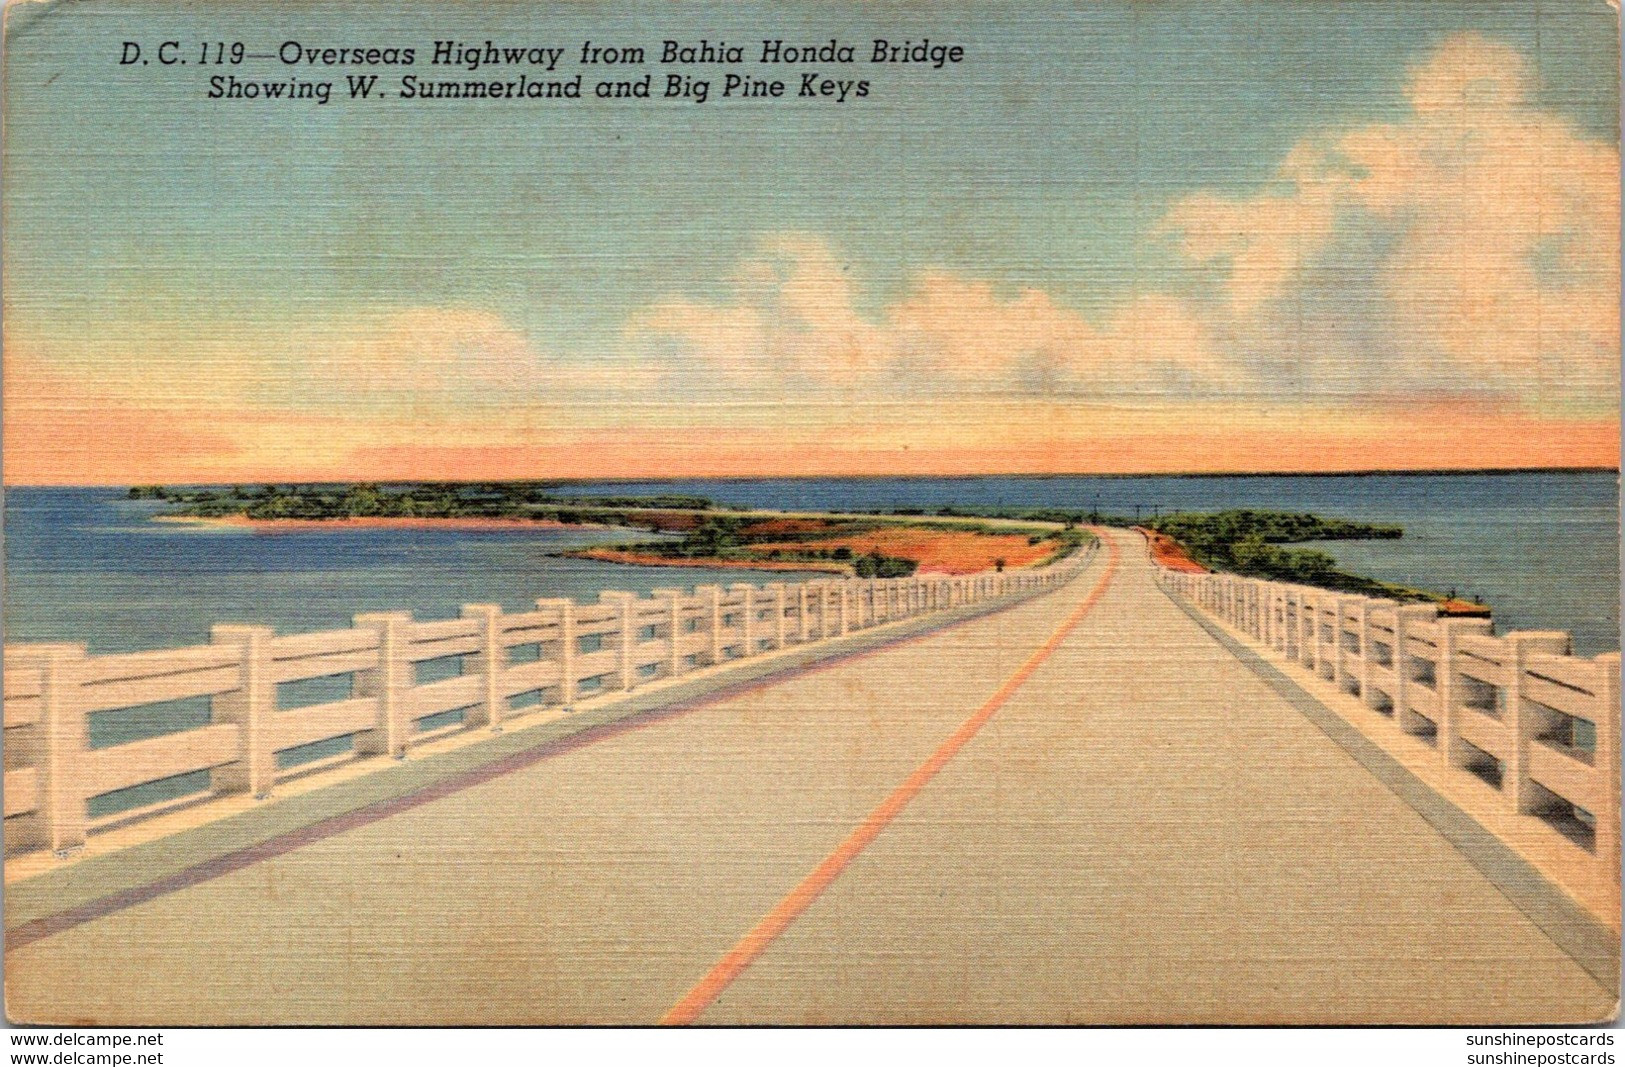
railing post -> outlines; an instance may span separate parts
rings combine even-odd
[[[1392,668],[1394,676],[1394,691],[1392,695],[1395,726],[1406,732],[1405,716],[1410,713],[1408,695],[1412,681],[1409,670],[1408,633],[1408,622],[1412,620],[1421,621],[1431,616],[1436,618],[1436,610],[1426,605],[1396,605],[1393,611],[1394,621],[1394,639]]]
[[[620,667],[623,690],[630,691],[636,686],[635,652],[638,641],[638,608],[641,598],[632,593],[626,593],[621,598],[621,634]]]
[[[805,581],[798,584],[798,623],[800,643],[806,644],[811,638],[809,583]]]
[[[715,584],[696,588],[696,593],[703,593],[709,597],[710,611],[710,627],[709,632],[710,640],[709,653],[710,663],[714,665],[722,662],[721,603],[721,588]]]
[[[787,626],[785,618],[787,603],[787,595],[784,583],[770,583],[765,588],[772,591],[773,597],[773,609],[775,616],[775,621],[772,640],[774,649],[782,649],[786,646],[787,634]]]
[[[849,579],[838,582],[839,590],[839,605],[840,609],[839,634],[844,636],[850,633],[851,628],[850,609],[849,605],[851,600],[850,591],[851,582]]]
[[[1367,708],[1376,708],[1376,703],[1373,694],[1373,680],[1375,660],[1371,645],[1371,624],[1370,619],[1371,599],[1362,597],[1356,607],[1356,620],[1361,660],[1359,670],[1360,699]]]
[[[1313,590],[1305,589],[1300,592],[1300,626],[1303,632],[1303,638],[1301,642],[1302,664],[1318,672],[1318,659],[1320,652],[1320,633],[1318,623],[1318,597]]]
[[[1290,586],[1282,586],[1278,589],[1277,597],[1279,613],[1277,631],[1278,651],[1287,659],[1293,659],[1295,622],[1289,618],[1293,604],[1293,592]]]
[[[63,858],[84,847],[88,825],[88,728],[81,691],[86,659],[85,645],[53,643],[14,647],[7,663],[40,671],[40,711],[32,762],[38,773],[38,798],[42,844]]]
[[[375,630],[379,643],[377,668],[355,673],[353,687],[356,695],[377,698],[377,718],[373,729],[357,735],[354,742],[356,752],[361,755],[387,755],[399,759],[405,758],[408,726],[406,700],[412,684],[412,665],[407,659],[407,629],[414,623],[409,612],[380,612],[354,615],[354,626]]]
[[[1317,678],[1322,677],[1326,643],[1324,639],[1323,603],[1327,596],[1325,592],[1317,591],[1311,597],[1312,602],[1308,610],[1308,620],[1312,637],[1313,659],[1312,671]]]
[[[1467,634],[1489,634],[1492,627],[1487,620],[1441,617],[1438,622],[1437,659],[1435,666],[1437,699],[1439,711],[1438,734],[1438,747],[1442,763],[1448,768],[1454,766],[1454,755],[1459,743],[1458,696],[1458,674],[1455,664],[1458,654],[1460,636]]]
[[[1283,656],[1287,655],[1291,645],[1291,629],[1288,623],[1288,610],[1290,602],[1290,591],[1286,586],[1278,585],[1273,589],[1272,600],[1273,619],[1272,623],[1273,647]]]
[[[1333,674],[1333,682],[1340,692],[1344,690],[1344,682],[1349,677],[1348,662],[1348,652],[1346,648],[1344,621],[1357,601],[1355,597],[1336,597],[1334,601],[1334,611],[1335,615],[1333,631],[1334,651]]]
[[[1596,707],[1594,764],[1604,775],[1604,810],[1593,813],[1595,853],[1607,871],[1619,872],[1621,860],[1621,713],[1620,695],[1621,656],[1618,651],[1595,657],[1599,678]]]
[[[539,598],[536,602],[538,610],[552,610],[558,614],[560,684],[560,705],[566,711],[572,711],[576,698],[575,662],[577,650],[577,640],[575,630],[575,602],[570,598]]]
[[[730,588],[740,594],[742,599],[743,641],[744,645],[743,656],[751,656],[757,654],[756,639],[756,614],[757,608],[754,595],[757,587],[749,583],[733,583]]]
[[[210,631],[211,644],[236,648],[239,656],[240,681],[238,689],[211,697],[211,722],[236,725],[238,729],[238,762],[211,770],[211,790],[220,794],[248,792],[259,800],[269,796],[274,786],[276,771],[272,732],[276,703],[276,688],[270,677],[270,645],[275,633],[269,626],[215,624]]]
[[[651,589],[651,598],[667,601],[668,607],[669,629],[667,677],[675,677],[683,672],[681,645],[681,628],[682,616],[681,611],[682,591],[671,588],[663,587]]]
[[[1298,596],[1299,663],[1310,667],[1318,653],[1318,641],[1319,633],[1315,611],[1310,602],[1313,598],[1309,592],[1300,588]]]
[[[505,665],[505,651],[500,644],[499,620],[502,614],[502,606],[494,604],[463,604],[461,608],[461,618],[478,620],[479,626],[476,636],[479,651],[463,659],[463,674],[481,677],[481,699],[465,712],[464,727],[469,728],[486,725],[494,732],[500,732],[506,702],[500,691],[500,678]]]
[[[619,642],[617,648],[617,672],[620,690],[629,691],[634,688],[633,656],[636,639],[636,606],[639,598],[633,593],[621,591],[600,591],[599,598],[601,603],[615,603],[618,608]]]
[[[1508,663],[1504,664],[1508,672],[1508,686],[1506,692],[1506,718],[1510,749],[1504,786],[1512,814],[1531,814],[1535,809],[1532,783],[1528,776],[1529,751],[1541,716],[1526,714],[1523,705],[1524,676],[1529,653],[1536,652],[1562,655],[1568,650],[1569,636],[1565,633],[1546,631],[1527,631],[1507,634],[1504,639],[1509,650]]]

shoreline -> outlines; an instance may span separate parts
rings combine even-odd
[[[1228,571],[1214,570],[1193,559],[1180,541],[1160,532],[1142,527],[1132,527],[1147,538],[1149,552],[1155,564],[1176,572],[1201,575],[1212,574],[1236,574]],[[1436,606],[1440,616],[1460,618],[1493,618],[1492,606],[1448,597],[1425,590],[1399,586],[1376,579],[1370,579],[1390,588],[1392,596],[1414,595],[1423,598],[1418,602],[1431,603]],[[1334,589],[1328,586],[1312,586],[1316,588]]]
[[[604,548],[572,549],[559,554],[565,557],[628,565],[656,567],[725,569],[791,572],[814,572],[853,576],[853,568],[843,564],[826,561],[748,560],[707,557],[672,557]],[[917,561],[916,577],[950,577],[993,572],[990,570],[962,570],[926,565]],[[1031,564],[1005,568],[1012,572],[1030,569],[1039,564]]]
[[[560,554],[564,557],[627,565],[658,567],[810,572],[850,574],[852,569],[842,565],[818,561],[797,562],[793,561],[744,560],[698,557],[673,557],[603,548],[569,550]]]
[[[149,521],[182,525],[244,529],[259,533],[326,531],[365,529],[418,529],[497,530],[529,529],[538,530],[599,530],[624,528],[596,523],[566,523],[555,520],[490,517],[352,517],[325,519],[253,519],[240,515],[211,516],[157,515]]]

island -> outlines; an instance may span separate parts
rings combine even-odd
[[[907,508],[841,513],[798,512],[726,506],[704,497],[678,494],[635,496],[559,492],[567,483],[519,480],[487,482],[348,483],[214,487],[135,486],[127,492],[131,499],[160,501],[175,507],[153,517],[161,521],[241,524],[266,532],[369,526],[428,526],[479,529],[517,526],[637,529],[651,534],[650,541],[609,543],[565,550],[560,555],[622,564],[671,567],[720,567],[775,571],[817,571],[882,578],[924,573],[961,574],[1054,564],[1092,540],[1085,524],[1139,529],[1160,564],[1180,570],[1221,571],[1403,601],[1436,603],[1446,615],[1489,616],[1488,606],[1342,571],[1331,556],[1318,550],[1280,547],[1305,542],[1401,538],[1401,527],[1296,513],[1245,509],[1167,514],[1142,523],[1122,516],[1055,508]]]
[[[1417,589],[1339,570],[1333,557],[1319,550],[1280,548],[1284,544],[1346,540],[1398,539],[1404,535],[1400,526],[1329,519],[1307,513],[1288,513],[1239,509],[1212,513],[1176,513],[1159,517],[1144,525],[1155,557],[1164,565],[1180,570],[1210,570],[1313,586],[1357,595],[1437,604],[1442,613],[1454,616],[1489,617],[1490,607],[1433,591]]]
[[[209,488],[138,486],[128,490],[130,499],[159,501],[176,506],[153,517],[161,521],[243,525],[265,532],[368,526],[410,525],[497,528],[512,526],[625,528],[643,530],[658,538],[643,542],[605,544],[563,551],[562,555],[626,564],[684,567],[723,567],[776,571],[824,571],[866,577],[903,577],[916,572],[954,574],[1053,564],[1092,539],[1077,523],[902,515],[799,513],[726,507],[705,498],[679,495],[625,496],[559,494],[558,483],[513,481],[472,483],[422,482],[391,484],[369,483]]]

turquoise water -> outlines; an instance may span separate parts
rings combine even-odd
[[[409,609],[421,620],[456,617],[464,603],[498,603],[510,611],[532,610],[536,598],[566,596],[590,603],[606,588],[643,594],[654,587],[781,580],[797,575],[734,570],[638,567],[559,557],[562,550],[613,541],[650,541],[647,531],[600,529],[351,529],[258,533],[247,529],[155,523],[148,518],[172,507],[156,502],[127,500],[120,489],[17,488],[6,490],[4,623],[6,641],[83,640],[94,653],[139,650],[206,642],[212,622],[269,624],[284,634],[346,627],[356,612]]]
[[[5,640],[82,640],[101,653],[205,641],[212,622],[256,622],[290,633],[345,626],[357,611],[412,609],[420,618],[454,617],[463,602],[495,602],[519,611],[544,595],[593,600],[602,588],[644,592],[656,586],[773,579],[759,572],[644,568],[559,558],[561,549],[647,533],[597,530],[358,530],[264,534],[146,522],[163,504],[127,500],[115,489],[18,488],[5,495]],[[1349,569],[1394,581],[1479,596],[1494,607],[1499,628],[1563,629],[1573,632],[1577,651],[1587,654],[1619,648],[1619,490],[1613,473],[1529,473],[1505,475],[1435,475],[1216,477],[998,477],[954,479],[679,480],[568,486],[561,492],[692,493],[725,503],[788,509],[838,509],[1044,506],[1122,514],[1246,507],[1307,511],[1344,518],[1400,523],[1403,540],[1323,545]]]

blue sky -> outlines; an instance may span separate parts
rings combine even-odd
[[[1606,6],[1426,1],[1406,3],[1075,4],[1026,17],[1022,5],[872,5],[870,18],[829,17],[827,5],[580,5],[542,17],[402,4],[364,18],[305,3],[267,20],[265,5],[196,5],[188,18],[139,16],[142,5],[97,4],[95,18],[14,11],[8,58],[8,167],[11,294],[73,313],[118,300],[136,272],[149,284],[234,309],[308,301],[491,302],[572,346],[618,324],[649,292],[673,287],[703,295],[760,232],[821,231],[849,254],[883,301],[916,269],[932,265],[1045,288],[1082,307],[1096,306],[1166,270],[1167,252],[1145,236],[1172,200],[1194,188],[1244,189],[1267,179],[1279,157],[1306,132],[1346,117],[1374,118],[1400,105],[1403,68],[1449,33],[1471,28],[1516,45],[1539,62],[1542,101],[1604,137],[1616,137],[1615,57]],[[493,107],[452,103],[274,108],[202,100],[197,81],[114,64],[121,40],[242,38],[260,47],[285,41],[425,44],[439,37],[573,43],[581,39],[758,41],[764,35],[811,41],[925,36],[967,44],[967,63],[952,70],[863,69],[876,80],[875,99],[860,106],[674,105],[642,109]]]
[[[394,308],[457,307],[489,312],[562,361],[615,360],[639,311],[668,298],[725,304],[764,234],[814,234],[836,252],[859,314],[878,316],[929,270],[978,279],[1006,297],[1032,288],[1094,320],[1143,292],[1213,290],[1214,263],[1193,263],[1159,221],[1193,192],[1244,198],[1270,189],[1292,147],[1317,133],[1404,118],[1407,73],[1451,37],[1467,31],[1520,52],[1529,67],[1529,105],[1602,143],[1618,140],[1615,15],[1604,3],[1398,2],[971,4],[584,4],[453,9],[443,5],[194,4],[157,16],[145,4],[89,3],[11,8],[6,69],[6,297],[10,341],[35,341],[68,369],[91,374],[100,335],[146,331],[153,345],[188,344],[183,332],[282,328]],[[121,41],[241,39],[262,52],[294,39],[310,45],[414,45],[422,55],[436,38],[577,46],[583,38],[657,46],[662,37],[755,44],[765,35],[806,42],[925,37],[966,46],[966,62],[949,70],[858,65],[874,83],[872,100],[849,104],[658,103],[636,107],[393,102],[288,106],[206,101],[198,68],[119,67]],[[242,76],[281,76],[277,63],[244,66]]]

